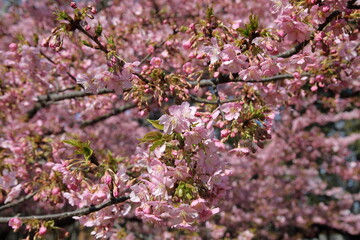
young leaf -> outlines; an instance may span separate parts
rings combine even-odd
[[[148,122],[152,124],[152,126],[160,130],[164,130],[164,126],[159,123],[159,120],[153,120],[147,119]]]
[[[154,142],[161,139],[163,135],[162,133],[155,131],[151,132],[150,132],[146,134],[143,138],[139,139],[138,140],[142,142]]]

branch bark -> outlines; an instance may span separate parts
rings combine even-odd
[[[32,193],[19,199],[4,205],[0,206],[0,211],[13,207],[33,197],[37,192],[38,191],[36,191]]]
[[[130,104],[127,104],[118,108],[116,108],[111,112],[107,114],[103,115],[91,120],[83,121],[80,125],[81,128],[84,128],[88,126],[93,125],[99,122],[107,119],[111,117],[119,114],[126,111],[127,110],[136,107],[136,105],[132,103],[128,103]]]
[[[83,208],[73,211],[54,214],[42,215],[33,216],[19,217],[17,217],[23,221],[26,220],[58,220],[70,217],[87,215],[91,213],[96,212],[106,207],[127,201],[130,197],[122,197],[118,198],[113,198],[103,203],[93,206]],[[7,223],[12,217],[0,217],[0,223]]]
[[[244,80],[238,77],[237,74],[234,74],[234,79],[232,79],[227,75],[221,75],[217,78],[208,79],[204,79],[200,80],[200,87],[213,86],[214,83],[215,85],[233,82],[254,83],[258,83],[275,82],[280,80],[289,79],[293,79],[294,77],[293,75],[289,74],[278,75],[261,79],[262,80]],[[196,81],[189,81],[189,83],[193,86],[195,86],[199,83]],[[307,77],[312,76],[308,73],[304,73],[300,76],[303,77]]]
[[[37,100],[35,106],[27,112],[26,120],[28,121],[35,116],[38,111],[54,102],[60,101],[68,99],[80,98],[82,97],[96,95],[101,95],[110,93],[114,92],[107,89],[101,89],[97,94],[91,93],[93,92],[78,91],[74,91],[62,93],[53,93],[45,95],[41,95],[37,97]]]

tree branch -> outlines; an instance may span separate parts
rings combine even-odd
[[[233,79],[230,78],[229,75],[221,75],[217,78],[208,79],[204,79],[200,80],[200,87],[211,86],[213,86],[213,84],[217,84],[215,85],[233,82],[254,83],[260,83],[273,82],[286,79],[292,79],[295,77],[294,76],[290,74],[278,75],[261,79],[262,80],[244,80],[238,77],[237,78],[237,74],[234,74],[235,78]],[[188,83],[192,85],[193,86],[195,86],[199,83],[196,81],[189,81]],[[304,73],[300,76],[303,77],[307,77],[312,76],[308,73]]]
[[[109,51],[106,47],[102,45],[100,41],[95,37],[90,34],[84,29],[83,28],[79,23],[76,23],[75,27],[81,32],[84,34],[97,44],[100,50],[107,54],[109,53]]]
[[[74,91],[62,93],[53,93],[45,95],[41,95],[37,97],[36,103],[34,107],[28,111],[26,117],[26,121],[28,121],[35,116],[38,111],[54,102],[60,101],[68,99],[80,98],[82,97],[96,95],[101,95],[111,93],[113,93],[113,91],[106,89],[100,89],[97,94],[91,93],[93,92],[78,91]]]
[[[194,101],[200,103],[211,104],[218,105],[219,103],[218,99],[217,101],[213,101],[200,98],[193,95],[190,95],[190,98]],[[235,99],[229,100],[220,101],[221,104],[232,102],[240,101],[242,99],[238,99],[239,98]]]
[[[91,213],[96,212],[104,208],[115,204],[122,203],[128,200],[130,198],[128,197],[121,197],[119,198],[113,198],[103,203],[93,206],[83,208],[73,211],[54,214],[42,215],[33,216],[19,217],[17,217],[23,221],[26,220],[58,220],[70,217],[87,215]],[[0,217],[0,223],[7,223],[12,217]]]
[[[83,121],[80,125],[81,128],[84,128],[88,126],[93,125],[99,122],[107,119],[111,117],[121,113],[129,109],[136,107],[136,105],[132,103],[129,103],[129,104],[122,106],[118,108],[116,108],[111,112],[107,114],[103,115],[91,120]]]
[[[7,204],[5,204],[1,206],[0,207],[0,211],[13,207],[33,197],[37,192],[38,191],[35,191],[30,194],[19,199],[11,202]]]
[[[55,65],[56,65],[56,62],[55,62],[42,51],[40,51],[40,54],[44,57],[50,62]],[[69,72],[66,72],[69,77],[76,82],[76,78]]]

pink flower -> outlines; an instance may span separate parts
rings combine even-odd
[[[11,172],[10,173],[8,169],[4,169],[2,172],[2,176],[0,176],[0,187],[6,191],[8,191],[10,190],[12,186],[16,185],[18,182],[18,180],[16,178],[16,173],[15,171]],[[5,143],[3,143],[2,147],[4,147]]]
[[[190,206],[186,204],[181,204],[178,208],[174,208],[170,213],[171,218],[170,220],[171,224],[175,227],[186,228],[191,227],[191,225],[196,219],[199,215],[198,215],[197,211]]]
[[[262,76],[261,77],[261,72],[258,66],[252,66],[239,72],[239,76],[244,80],[261,80]]]
[[[220,108],[225,114],[225,119],[229,121],[234,120],[232,119],[237,119],[240,115],[241,110],[242,108],[242,104],[238,102],[230,102],[232,103],[227,103],[223,104]]]
[[[14,231],[16,231],[22,226],[22,222],[20,218],[16,217],[12,218],[9,221],[8,225],[14,229]]]
[[[82,74],[78,74],[76,78],[76,83],[80,85],[84,88],[86,92],[96,93],[98,88],[97,87],[93,82],[94,81],[87,76],[88,75]]]
[[[231,72],[233,73],[238,72],[245,68],[249,67],[249,63],[245,60],[248,58],[244,55],[240,53],[242,52],[237,48],[231,45],[226,45],[225,44],[224,49],[221,53],[221,55],[223,62],[221,66],[221,68],[225,71]]]
[[[200,143],[202,139],[210,138],[211,134],[212,136],[212,131],[210,131],[203,126],[196,126],[190,131],[184,133],[185,139],[185,145],[186,147],[190,147],[193,145],[191,144],[196,144]]]
[[[12,188],[10,192],[7,196],[7,198],[6,198],[4,203],[6,204],[6,203],[10,202],[14,199],[18,197],[22,189],[22,184],[18,184],[18,185]]]
[[[263,75],[268,76],[272,76],[278,74],[280,70],[279,68],[274,61],[275,60],[269,59],[267,59],[260,64],[261,66],[262,72],[263,70]]]
[[[240,147],[242,148],[236,148],[231,150],[229,153],[235,154],[235,155],[240,157],[245,155],[249,155],[251,151],[249,150],[251,149],[244,147]]]
[[[199,215],[198,219],[200,220],[198,221],[205,221],[207,220],[215,214],[219,212],[221,210],[218,208],[211,209],[206,205],[206,201],[203,199],[197,199],[191,203],[191,207],[197,211]]]
[[[153,57],[150,62],[151,65],[155,67],[160,67],[163,62],[163,60],[161,58],[157,57]]]
[[[169,111],[170,115],[165,114],[159,118],[160,124],[164,124],[164,133],[169,134],[171,134],[174,130],[180,133],[188,129],[189,129],[191,123],[195,122],[198,118],[195,118],[196,107],[190,107],[190,105],[188,102],[184,102],[180,105],[172,106],[169,109]]]
[[[191,66],[193,65],[189,62],[185,63],[183,66],[183,70],[185,73],[190,74],[194,71],[194,67]]]
[[[220,59],[220,55],[221,51],[217,43],[217,42],[216,38],[212,38],[211,41],[212,45],[204,47],[204,51],[210,58],[210,63],[213,64],[219,60]]]
[[[302,42],[309,38],[312,30],[313,29],[306,24],[298,21],[292,17],[288,15],[280,15],[275,22],[278,23],[279,27],[280,28],[286,33],[289,40],[291,41],[295,41]]]

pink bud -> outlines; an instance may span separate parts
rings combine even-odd
[[[300,74],[299,72],[294,72],[296,73],[293,73],[294,78],[299,79],[301,75]]]
[[[197,56],[196,52],[194,51],[193,51],[189,54],[189,58],[196,58]]]
[[[312,92],[317,91],[318,87],[315,85],[314,84],[311,88],[311,91],[314,91]]]
[[[150,62],[151,65],[155,67],[160,67],[163,61],[162,59],[157,57],[153,57]]]
[[[49,43],[50,37],[49,37],[45,39],[42,39],[41,44],[41,46],[45,47],[49,47]]]
[[[13,52],[15,52],[18,48],[17,44],[15,43],[10,43],[9,46],[9,50]]]
[[[190,40],[187,41],[182,44],[182,45],[185,50],[189,50],[190,49],[192,44]]]
[[[75,2],[71,2],[70,5],[73,9],[76,9],[77,8],[77,4]]]
[[[330,8],[329,6],[323,6],[322,9],[323,12],[329,12]]]
[[[43,225],[42,225],[39,230],[39,235],[42,236],[46,234],[47,230],[47,228]]]
[[[269,44],[271,43],[266,43],[266,45],[265,46],[268,51],[272,51],[275,49]]]
[[[60,188],[56,187],[54,188],[53,188],[51,192],[53,196],[54,195],[58,195],[60,192]]]
[[[92,14],[96,14],[97,12],[96,8],[95,7],[91,7],[91,12]]]
[[[85,28],[86,31],[88,31],[92,28],[91,27],[90,25],[86,25]]]
[[[149,54],[154,52],[155,49],[154,46],[150,45],[151,46],[148,46],[146,50],[148,52],[146,53],[150,53]]]
[[[226,137],[231,133],[230,130],[226,129],[222,129],[224,130],[221,130],[221,137],[224,138]]]
[[[282,30],[277,30],[278,37],[279,36],[283,38],[285,36],[285,32]]]
[[[9,221],[8,225],[14,229],[14,231],[16,231],[22,226],[22,222],[20,218],[16,217],[12,218]]]
[[[188,74],[191,74],[193,72],[194,68],[193,68],[191,63],[189,62],[188,62],[184,64],[183,67],[183,71]]]

